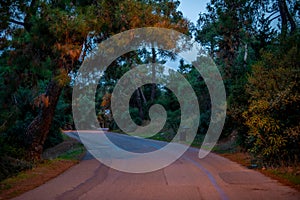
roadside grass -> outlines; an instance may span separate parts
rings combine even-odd
[[[296,175],[293,174],[295,173],[287,172],[286,173],[285,169],[282,169],[285,171],[280,170],[282,171],[278,170],[271,169],[266,171],[269,172],[273,174],[282,178],[287,179],[293,183],[300,186],[300,174]]]
[[[167,133],[163,132],[160,132],[156,134],[155,135],[150,137],[148,136],[149,134],[142,133],[138,135],[139,137],[149,139],[155,140],[162,141],[170,142],[172,139],[173,138],[169,137]],[[122,134],[129,135],[125,133],[121,130],[117,129],[118,130],[112,130],[111,132]]]
[[[81,159],[85,152],[86,151],[83,145],[79,143],[77,144],[71,149],[65,152],[60,155],[59,155],[57,159],[60,160],[72,160],[79,161]]]
[[[291,168],[292,167],[284,167],[271,169],[261,170],[262,169],[258,170],[265,175],[277,180],[281,183],[285,185],[289,186],[299,191],[300,191],[300,168],[299,166]]]
[[[62,137],[64,141],[67,140],[71,139],[70,138],[67,134],[62,134]],[[62,130],[61,130],[62,132],[64,131]]]
[[[169,142],[171,142],[173,138],[170,133],[164,132],[160,132],[156,134],[150,137],[149,138],[147,134],[140,134],[139,137],[144,138],[160,141]],[[201,147],[203,141],[205,136],[203,135],[196,135],[195,139],[192,142],[191,146],[199,148]],[[123,131],[119,130],[113,130],[112,132],[123,134],[126,134]],[[187,141],[186,144],[190,144],[191,142],[192,141]]]
[[[47,159],[43,160],[39,163],[36,164],[33,168],[29,170],[23,171],[12,177],[6,179],[0,182],[0,200],[5,199],[10,199],[18,196],[41,185],[50,180],[56,177],[71,167],[77,164],[85,153],[85,149],[83,145],[77,142],[71,147],[71,148],[64,152],[60,152],[57,158],[51,159]],[[65,138],[64,142],[70,144],[70,138],[66,137]]]
[[[167,135],[169,134],[162,132],[161,132],[159,133],[158,133],[153,136],[149,137],[149,139],[156,140],[160,141],[171,142],[173,138]]]

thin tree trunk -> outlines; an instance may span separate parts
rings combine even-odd
[[[244,68],[248,67],[247,66],[248,52],[248,44],[245,44],[245,48],[244,59]]]
[[[139,111],[139,116],[141,119],[142,122],[144,119],[144,114],[141,100],[141,96],[139,90],[140,89],[136,90],[136,100]]]
[[[141,95],[142,101],[143,99],[143,104],[146,105],[147,103],[147,101],[144,94],[142,89],[140,88],[138,88],[139,91]]]
[[[154,65],[156,62],[156,53],[155,48],[152,48],[152,81],[153,83],[151,89],[151,102],[153,102],[155,98],[156,94],[156,84],[153,82],[155,82],[156,74],[155,65]]]
[[[56,107],[61,93],[63,88],[64,87],[58,84],[56,80],[52,80],[48,85],[47,88],[45,96],[46,96],[47,102],[43,102],[41,110],[38,115],[31,123],[27,128],[26,131],[26,136],[30,144],[27,151],[26,159],[30,161],[37,161],[41,159],[41,155],[43,151],[43,146],[49,132],[50,127],[53,119],[54,117]]]

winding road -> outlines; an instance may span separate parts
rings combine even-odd
[[[17,200],[68,200],[83,199],[92,200],[96,199],[107,200],[195,200],[206,200],[223,199],[221,200],[265,199],[300,200],[300,193],[293,189],[283,185],[253,170],[248,169],[215,154],[211,153],[203,159],[198,158],[198,149],[194,148],[190,148],[176,162],[162,169],[150,173],[134,174],[121,172],[105,166],[88,153],[82,161],[59,176],[37,188],[26,193],[14,199]],[[106,133],[108,137],[123,148],[137,152],[148,151],[154,151],[156,146],[163,146],[167,143],[157,141],[149,140],[109,132]],[[66,133],[72,137],[79,138],[75,131]]]

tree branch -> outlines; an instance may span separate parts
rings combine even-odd
[[[36,12],[37,8],[36,6],[37,2],[36,0],[32,0],[28,9],[28,11],[24,19],[24,26],[27,31],[30,32],[32,25],[30,22],[30,17],[31,19],[32,14]]]
[[[17,25],[25,26],[25,23],[24,22],[20,22],[13,19],[9,19],[9,22],[12,23],[16,24]]]
[[[269,20],[271,17],[279,12],[277,9],[276,11],[270,14],[266,19],[267,20]]]
[[[273,18],[268,21],[271,22],[276,19],[280,17],[280,15],[279,15],[275,17],[273,17]]]

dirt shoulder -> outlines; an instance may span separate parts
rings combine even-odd
[[[13,177],[3,180],[0,184],[0,200],[5,199],[10,199],[35,188],[56,177],[71,167],[77,164],[85,153],[84,147],[77,141],[75,139],[67,138],[60,144],[52,148],[46,150],[43,154],[44,160],[33,168],[29,170],[24,171]]]

